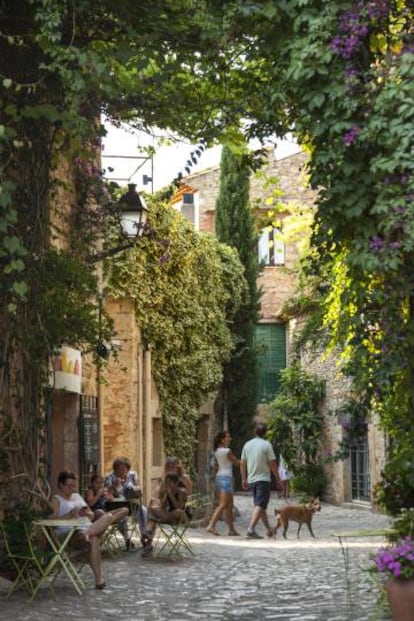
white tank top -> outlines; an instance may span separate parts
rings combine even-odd
[[[220,447],[215,451],[215,455],[218,465],[218,470],[215,476],[221,476],[219,475],[228,476],[233,476],[233,467],[232,462],[228,459],[228,455],[231,449],[227,448]]]
[[[72,510],[76,508],[82,508],[88,505],[79,493],[73,493],[70,499],[68,500],[58,494],[54,496],[59,502],[59,517],[62,517],[66,515]],[[85,525],[79,525],[78,530],[84,531],[88,530],[91,524],[89,518],[85,517],[80,519],[82,519],[85,521]],[[70,530],[69,527],[57,527],[55,532],[59,535],[64,535]]]

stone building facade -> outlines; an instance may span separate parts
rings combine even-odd
[[[277,160],[274,150],[269,150],[269,156],[268,161],[262,169],[260,176],[252,175],[250,182],[250,198],[252,205],[258,205],[258,212],[266,212],[269,208],[265,203],[266,196],[270,194],[270,190],[265,189],[265,179],[272,177],[278,179],[278,186],[283,194],[281,201],[287,205],[291,203],[301,204],[310,206],[314,204],[315,194],[306,184],[306,153],[300,152]],[[263,290],[263,295],[261,301],[261,320],[274,322],[282,306],[292,295],[296,287],[298,250],[295,243],[286,244],[284,265],[264,267],[260,275],[258,284]],[[185,178],[185,182],[194,193],[195,213],[199,231],[215,234],[215,207],[220,187],[220,167],[218,166],[189,176]],[[282,221],[289,216],[288,209],[277,216]]]
[[[358,439],[352,446],[350,457],[344,460],[328,462],[325,466],[327,481],[324,499],[330,503],[339,505],[346,502],[361,503],[372,503],[375,486],[380,479],[381,471],[385,463],[386,438],[380,428],[378,418],[374,413],[367,423],[366,436]],[[346,421],[341,413],[341,408],[352,395],[352,387],[349,379],[342,374],[339,354],[327,353],[323,344],[319,346],[313,344],[311,348],[301,348],[300,359],[302,366],[308,373],[326,381],[326,393],[321,408],[324,415],[323,446],[323,456],[334,455],[346,432]],[[290,341],[303,324],[304,318],[291,320],[289,327]]]

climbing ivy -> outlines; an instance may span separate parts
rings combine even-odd
[[[245,295],[246,287],[242,266],[236,252],[224,244],[220,244],[211,236],[197,233],[189,222],[170,206],[149,198],[151,205],[150,222],[151,234],[141,239],[140,246],[114,259],[108,267],[108,292],[115,297],[134,299],[137,318],[146,344],[152,351],[153,375],[160,397],[165,445],[168,453],[178,455],[188,467],[192,462],[196,423],[200,416],[199,408],[221,381],[223,364],[228,360],[234,345],[230,328],[236,313]]]

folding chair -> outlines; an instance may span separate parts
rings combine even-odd
[[[32,537],[31,525],[21,522],[15,522],[7,523],[1,522],[0,527],[6,555],[16,573],[16,576],[11,586],[5,595],[6,598],[10,597],[14,591],[20,588],[25,588],[30,594],[32,599],[37,590],[37,586],[44,576],[44,573],[48,560],[47,552],[37,549]],[[52,583],[49,585],[54,594]]]
[[[118,525],[115,523],[108,526],[108,527],[104,532],[101,539],[101,548],[105,551],[112,557],[117,556],[121,551],[125,550],[125,542],[124,538],[121,534]]]
[[[158,529],[158,536],[154,546],[154,556],[159,557],[176,558],[185,556],[188,553],[194,556],[191,544],[186,534],[186,532],[191,522],[180,523],[162,522],[152,517],[150,518],[157,523]]]
[[[123,507],[128,507],[129,511],[129,516],[118,522],[111,525],[104,534],[103,541],[107,546],[108,550],[111,555],[115,555],[119,551],[123,549],[122,544],[117,536],[117,533],[122,533],[124,540],[126,533],[123,531],[127,528],[131,544],[133,538],[137,539],[141,542],[141,531],[139,521],[139,512],[142,512],[141,498],[133,498],[131,499],[114,499],[106,503],[107,510],[111,511],[111,510]]]

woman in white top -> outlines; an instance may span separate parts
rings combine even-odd
[[[93,512],[79,493],[76,475],[72,472],[64,471],[58,475],[58,483],[59,493],[54,495],[50,504],[53,512],[49,517],[53,519],[60,519],[65,520],[81,518],[84,523],[80,524],[71,538],[69,544],[72,548],[89,550],[90,554],[89,562],[95,577],[95,588],[104,589],[106,585],[103,577],[100,544],[100,537],[109,525],[120,519],[125,518],[128,513],[128,508],[120,508],[106,513],[92,523],[95,517]],[[68,526],[56,527],[56,536],[63,536],[70,530]]]
[[[280,455],[279,468],[279,475],[281,482],[282,486],[278,495],[279,498],[284,498],[287,503],[290,493],[290,479],[292,478],[292,474],[289,469],[285,461],[284,460],[282,455]]]
[[[233,454],[229,446],[231,439],[230,432],[224,431],[217,434],[214,441],[215,457],[217,464],[217,471],[215,479],[216,488],[219,493],[219,503],[213,514],[207,527],[207,531],[215,535],[220,535],[216,528],[216,524],[224,511],[226,522],[229,530],[228,535],[240,535],[234,528],[233,507],[233,465],[239,465],[239,461]]]

